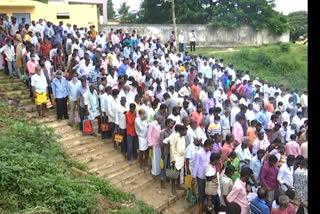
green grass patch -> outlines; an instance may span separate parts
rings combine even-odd
[[[56,142],[57,136],[52,128],[48,128],[38,122],[32,121],[27,121],[12,107],[0,101],[0,190],[0,194],[5,197],[0,197],[0,213],[50,213],[83,214],[114,213],[129,213],[129,210],[133,210],[130,213],[158,213],[143,203],[137,201],[131,196],[114,188],[105,180],[94,175],[76,176],[69,168],[74,167],[85,170],[85,166],[69,159],[58,143]],[[103,202],[97,199],[97,195],[101,196]],[[130,204],[129,208],[122,204]]]
[[[275,45],[265,45],[257,47],[242,47],[230,49],[212,48],[199,48],[193,54],[197,55],[200,54],[207,57],[214,55],[217,60],[223,58],[225,66],[230,63],[234,65],[236,70],[249,70],[251,78],[259,77],[261,79],[266,80],[278,86],[282,85],[284,87],[282,88],[299,89],[300,94],[303,90],[307,90],[307,77],[308,63],[307,46],[300,45],[289,43],[283,43]]]

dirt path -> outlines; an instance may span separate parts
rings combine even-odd
[[[79,129],[68,126],[68,120],[56,121],[55,110],[50,110],[47,117],[39,120],[42,123],[49,127],[55,128],[56,133],[62,136],[58,141],[70,157],[75,160],[86,165],[90,173],[93,173],[110,181],[111,184],[120,189],[135,196],[139,200],[141,200],[163,213],[174,214],[187,213],[194,214],[196,208],[186,201],[184,191],[178,191],[177,197],[171,194],[170,183],[166,183],[165,189],[160,189],[160,179],[152,177],[149,169],[143,170],[139,168],[137,161],[130,165],[120,152],[114,148],[110,141],[102,141],[99,133],[97,136],[83,136]],[[13,99],[20,100],[19,109],[23,110],[28,118],[36,118],[37,114],[35,106],[33,102],[29,97],[29,91],[20,80],[11,80],[0,71],[0,92]],[[97,120],[94,125],[94,129],[97,134]]]

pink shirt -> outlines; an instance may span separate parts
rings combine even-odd
[[[221,150],[221,160],[223,164],[224,162],[228,157],[229,155],[233,150],[233,149],[232,145],[225,143],[221,149],[220,152]]]
[[[289,141],[286,145],[286,153],[287,157],[289,155],[294,155],[296,157],[299,155],[301,155],[301,149],[299,144],[295,141]]]
[[[147,139],[148,143],[149,146],[153,146],[158,147],[160,146],[160,137],[161,127],[158,123],[158,121],[153,121],[150,125],[148,129]]]
[[[36,62],[38,61],[33,62],[35,61],[29,60],[26,65],[29,73],[29,77],[31,78],[31,77],[35,72],[35,68],[38,63]]]
[[[202,111],[201,113],[199,113],[196,111],[192,113],[191,118],[191,119],[196,121],[196,128],[200,127],[199,126],[201,121],[202,121],[203,117]]]
[[[228,195],[227,198],[228,202],[234,202],[238,204],[241,208],[241,214],[248,214],[249,212],[249,202],[247,198],[246,185],[245,181],[244,183],[239,177],[235,182],[233,187],[231,191]]]
[[[242,143],[242,139],[244,136],[242,125],[237,121],[234,125],[232,133],[234,135],[234,139],[238,141],[238,143]]]

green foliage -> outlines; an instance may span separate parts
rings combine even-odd
[[[218,0],[216,4],[212,8],[212,14],[210,22],[213,26],[222,27],[235,28],[244,25],[249,25],[253,27],[258,31],[260,31],[263,29],[268,29],[273,32],[279,34],[286,32],[289,28],[286,17],[273,9],[274,5],[273,1],[261,0],[244,0],[240,1],[234,0]]]
[[[53,128],[48,128],[37,122],[31,121],[25,121],[24,119],[16,120],[20,115],[15,113],[15,109],[7,105],[0,102],[0,113],[7,112],[6,114],[1,114],[0,127],[0,189],[1,195],[7,197],[0,197],[0,213],[21,213],[25,214],[37,213],[54,214],[52,213],[84,214],[91,213],[91,210],[96,207],[97,202],[95,195],[98,193],[102,194],[110,203],[120,204],[124,201],[129,201],[135,206],[133,211],[146,210],[151,210],[144,213],[155,213],[155,211],[145,205],[135,201],[132,197],[114,188],[105,180],[92,175],[88,175],[83,177],[74,177],[70,171],[70,167],[86,168],[82,164],[69,160],[64,152],[56,141],[56,136]],[[119,205],[117,211],[124,209]],[[94,213],[106,213],[104,211]]]
[[[115,12],[112,0],[108,0],[107,3],[107,15],[108,19],[114,19],[115,17],[115,13],[117,12]]]
[[[283,52],[289,52],[290,50],[290,43],[281,43],[280,46],[280,50]]]
[[[291,26],[290,35],[290,40],[292,41],[296,41],[300,36],[305,37],[307,37],[308,33],[308,15],[306,11],[297,11],[299,12],[294,12],[289,14],[288,17],[288,21]]]
[[[124,3],[121,4],[119,9],[118,12],[117,19],[118,19],[122,22],[135,22],[136,18],[136,14],[134,14],[129,12],[130,6],[127,5],[125,1]]]
[[[287,17],[274,10],[275,5],[273,0],[219,0],[215,1],[209,0],[175,0],[175,4],[176,24],[210,24],[216,27],[220,27],[235,28],[244,25],[249,25],[253,27],[258,31],[264,29],[268,29],[273,32],[279,34],[286,32],[289,28],[287,21]],[[172,23],[172,19],[171,2],[162,0],[144,0],[141,5],[139,15],[140,13],[139,23],[150,23],[165,24]]]

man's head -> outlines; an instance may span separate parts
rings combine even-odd
[[[184,126],[188,127],[190,125],[191,127],[191,121],[189,117],[188,116],[184,116],[186,117],[182,118],[182,122]]]
[[[233,142],[234,138],[232,134],[227,134],[226,137],[226,143],[231,144]]]
[[[249,167],[243,167],[241,170],[240,177],[241,175],[241,180],[246,181],[244,182],[249,182],[249,180],[250,176],[254,173],[253,172]]]
[[[243,137],[241,146],[243,149],[247,149],[249,145],[250,139],[248,136],[244,136],[246,137]]]
[[[266,190],[264,188],[260,188],[259,187],[258,192],[257,194],[259,199],[261,200],[265,200],[266,198]]]
[[[157,119],[158,124],[162,124],[162,123],[164,119],[164,117],[162,116],[158,116]]]
[[[227,166],[225,170],[225,175],[228,175],[226,176],[230,177],[234,174],[235,170],[235,167],[234,166],[230,164],[230,165]]]
[[[211,146],[213,145],[213,141],[211,139],[207,139],[204,143],[204,147],[203,147],[206,152],[208,152],[209,151]]]
[[[269,163],[271,166],[275,166],[278,161],[277,157],[274,155],[270,155],[269,158]]]
[[[136,110],[136,105],[133,103],[131,103],[129,107],[131,113],[134,113]]]
[[[41,75],[41,66],[39,65],[38,64],[35,68],[35,70],[36,74]]]
[[[212,153],[210,157],[210,163],[213,165],[215,165],[219,163],[221,158],[221,157],[220,153]]]
[[[178,106],[174,106],[176,107],[173,107],[172,113],[174,116],[178,116],[180,113],[180,107]]]
[[[289,201],[289,197],[286,195],[280,195],[279,198],[279,203],[280,209],[286,209],[288,207]]]
[[[264,139],[264,132],[259,132],[258,134],[258,138],[260,141]]]
[[[174,121],[171,119],[166,119],[165,124],[168,130],[171,130],[172,129],[174,125]]]
[[[287,164],[289,167],[293,166],[295,160],[295,156],[293,155],[288,155],[287,158]]]
[[[163,114],[165,114],[166,113],[168,108],[166,104],[161,104],[160,107],[159,111]]]
[[[263,157],[265,153],[265,150],[261,149],[260,148],[257,152],[258,161],[259,159],[260,161]]]

